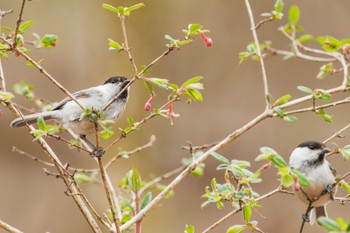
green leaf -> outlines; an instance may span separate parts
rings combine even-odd
[[[289,115],[287,115],[283,117],[283,120],[293,123],[296,123],[298,119],[297,117]]]
[[[195,230],[194,226],[190,225],[187,225],[184,233],[194,233],[195,231],[193,230]]]
[[[109,38],[108,37],[109,45],[109,50],[114,51],[120,52],[120,51],[124,50],[124,47],[119,44],[119,43]]]
[[[228,159],[221,155],[215,152],[212,152],[209,154],[213,156],[211,157],[213,157],[218,161],[225,164],[230,164],[230,161]]]
[[[293,177],[291,175],[287,174],[288,175],[283,176],[281,180],[281,184],[285,187],[290,187],[293,183]]]
[[[119,13],[118,9],[108,4],[103,3],[102,5],[102,9],[103,8],[115,13]]]
[[[189,32],[191,33],[198,32],[203,26],[199,24],[189,24],[188,27]]]
[[[282,12],[284,5],[284,4],[283,0],[276,0],[274,7],[275,11],[279,13]]]
[[[342,187],[347,194],[350,194],[350,185],[346,182],[344,180],[340,182],[341,187]]]
[[[313,36],[309,34],[305,34],[307,35],[304,35],[298,38],[298,41],[301,43],[305,43],[309,41],[312,41],[313,40]]]
[[[270,157],[272,158],[271,159],[272,163],[276,165],[277,167],[282,168],[283,168],[288,166],[285,160],[279,155],[274,155]]]
[[[141,3],[137,3],[139,4],[136,4],[132,6],[124,8],[125,12],[124,13],[125,16],[129,16],[131,12],[132,11],[133,11],[145,6],[145,4]]]
[[[203,97],[201,93],[197,90],[193,89],[188,89],[187,91],[192,98],[196,101],[198,102],[202,102],[203,101]]]
[[[313,94],[313,90],[307,87],[303,86],[298,86],[297,89],[304,92],[309,94]]]
[[[44,120],[43,117],[39,117],[37,120],[37,124],[38,124],[40,130],[45,131],[46,131],[46,125]]]
[[[297,170],[293,169],[292,172],[292,174],[296,175],[298,177],[298,181],[302,188],[303,187],[308,187],[310,184],[306,176],[302,173]]]
[[[128,181],[128,183],[131,190],[135,193],[137,193],[139,190],[141,186],[141,178],[137,169],[136,168],[132,168],[134,169],[129,172]]]
[[[186,88],[187,86],[191,84],[196,83],[202,79],[204,78],[201,76],[197,76],[195,77],[190,79],[184,82],[181,86],[182,88]]]
[[[151,202],[152,198],[152,193],[150,192],[148,192],[144,197],[141,203],[141,209],[143,209]]]
[[[298,25],[297,24],[299,20],[300,15],[300,11],[298,7],[295,5],[294,5],[290,7],[289,14],[289,24],[292,26]]]
[[[291,97],[292,96],[288,94],[286,95],[285,95],[276,100],[273,105],[276,106],[277,106],[287,103]]]
[[[30,21],[27,21],[21,24],[19,27],[20,32],[22,32],[22,33],[26,30],[31,26],[32,26],[34,22],[32,20],[28,20]]]
[[[15,97],[14,96],[11,92],[6,92],[0,91],[0,96],[2,100],[2,101],[9,100]]]
[[[347,161],[345,160],[349,160],[350,156],[350,145],[345,145],[347,146],[344,146],[341,150],[342,155],[344,160]]]
[[[233,225],[235,226],[231,226],[226,232],[227,233],[240,233],[244,232],[247,228],[247,226],[245,225]]]
[[[341,229],[338,223],[334,220],[327,217],[326,217],[323,216],[318,218],[318,223],[328,231],[331,232],[340,232],[341,230]]]
[[[87,176],[86,174],[79,172],[78,172],[74,174],[74,179],[77,183],[81,184],[92,183],[97,179],[93,176]]]
[[[144,80],[144,84],[146,88],[147,88],[150,93],[153,93],[153,86],[149,83],[151,82],[145,81]]]
[[[252,215],[252,209],[250,205],[247,204],[243,206],[243,217],[246,222],[249,222]]]

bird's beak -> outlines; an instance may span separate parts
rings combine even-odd
[[[122,85],[122,89],[129,83],[131,82],[128,80],[127,80],[123,82]]]
[[[324,154],[326,154],[332,151],[330,150],[332,149],[326,148],[324,148],[323,151]]]

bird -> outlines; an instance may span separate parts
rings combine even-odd
[[[87,117],[80,119],[85,110],[80,107],[76,102],[69,97],[64,98],[66,99],[61,100],[58,104],[54,105],[51,111],[36,113],[20,117],[12,121],[10,125],[12,127],[22,127],[26,125],[36,123],[38,118],[42,117],[45,120],[50,120],[54,119],[60,121],[64,128],[70,128],[83,139],[88,142],[91,147],[93,144],[86,139],[87,135],[95,133],[95,123],[91,118]],[[126,77],[120,76],[114,76],[109,78],[101,85],[78,91],[72,94],[77,100],[80,103],[86,108],[97,110],[101,110],[127,86],[130,81]],[[130,87],[126,88],[120,95],[104,112],[104,119],[109,120],[117,120],[124,111],[128,100]]]
[[[309,182],[309,187],[302,187],[299,189],[294,191],[298,198],[304,203],[308,205],[307,213],[302,216],[304,221],[308,222],[312,225],[316,222],[318,218],[322,216],[327,217],[326,206],[331,200],[334,200],[334,195],[337,190],[333,187],[335,182],[336,172],[335,170],[326,159],[325,155],[331,151],[325,144],[317,141],[305,141],[296,147],[291,154],[289,162],[290,167],[297,170],[305,175]]]

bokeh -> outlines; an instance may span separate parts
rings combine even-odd
[[[147,64],[166,50],[164,35],[168,34],[178,39],[183,36],[182,30],[190,23],[200,23],[211,32],[207,34],[215,43],[208,49],[200,38],[165,57],[147,72],[148,76],[168,79],[179,84],[188,79],[200,75],[204,76],[204,102],[189,105],[184,101],[175,103],[174,109],[182,116],[175,120],[173,125],[165,118],[154,118],[138,131],[131,134],[106,155],[106,161],[121,149],[130,150],[146,143],[152,135],[156,135],[157,140],[154,146],[126,159],[121,159],[110,168],[109,172],[115,184],[133,167],[137,167],[144,178],[159,175],[181,166],[181,159],[190,156],[189,152],[181,148],[190,142],[195,146],[220,140],[258,115],[264,108],[262,77],[259,63],[250,60],[239,66],[238,54],[253,40],[244,1],[162,0],[143,0],[146,7],[132,13],[126,24],[133,56],[138,66]],[[33,0],[27,2],[23,19],[35,21],[29,32],[58,34],[59,42],[55,48],[47,50],[32,50],[31,55],[35,60],[46,59],[42,64],[51,75],[72,92],[99,84],[112,75],[124,75],[131,78],[133,74],[132,67],[125,53],[109,52],[107,38],[122,42],[121,26],[116,15],[100,7],[102,3],[129,6],[140,2],[133,0],[125,1],[105,0]],[[47,159],[40,147],[24,129],[13,129],[8,126],[14,117],[2,107],[0,143],[0,219],[26,232],[92,232],[72,199],[64,194],[66,188],[61,180],[45,175],[41,164],[13,152],[11,147],[15,146],[41,159]],[[268,119],[252,129],[219,152],[227,157],[251,161],[253,171],[261,166],[261,162],[253,162],[261,146],[269,146],[275,149],[287,160],[294,146],[307,139],[324,140],[349,123],[349,106],[343,105],[327,111],[335,120],[331,123],[326,123],[314,113],[301,114],[297,123],[292,124],[279,119]],[[216,177],[219,182],[223,182],[223,171],[216,171],[217,161],[210,159],[206,162],[205,175],[200,178],[189,176],[175,188],[175,196],[162,202],[144,218],[142,231],[156,233],[161,232],[174,233],[183,232],[186,224],[194,225],[198,233],[232,210],[228,205],[220,212],[214,205],[201,209],[200,205],[205,200],[200,198],[212,178]],[[315,79],[321,64],[295,58],[285,61],[276,56],[265,60],[271,93],[275,98],[290,93],[295,99],[304,95],[295,87],[299,85],[325,89],[339,85],[342,81],[341,73],[322,80]],[[325,0],[293,1],[286,0],[285,12],[295,3],[301,10],[300,24],[304,27],[304,33],[316,36],[331,35],[340,39],[349,37],[350,1],[344,0],[329,1]],[[266,232],[297,232],[301,222],[301,214],[307,208],[293,196],[280,194],[260,202],[264,207],[254,212],[252,219],[259,221],[259,227]],[[11,55],[9,59],[2,59],[8,87],[22,80],[32,83],[36,94],[52,101],[58,101],[66,96],[33,67],[26,66],[23,58]],[[149,96],[142,82],[137,82],[132,86],[130,99],[126,111],[113,129],[127,127],[127,116],[139,121],[148,114],[142,109]],[[84,153],[69,149],[62,143],[48,139],[62,161],[75,167],[88,168],[96,167],[94,161]],[[258,32],[260,41],[271,40],[274,48],[289,49],[289,41],[276,30],[287,22],[286,16],[283,20],[265,24]],[[99,212],[109,208],[103,190],[99,185],[91,184],[82,187]],[[14,9],[14,13],[5,17],[2,25],[14,28],[21,0],[0,0],[0,10]],[[278,186],[276,170],[270,169],[262,174],[263,183],[256,185],[256,191],[263,194]],[[250,0],[256,22],[261,19],[260,13],[272,11],[274,0]],[[349,207],[333,203],[328,206],[330,216],[348,218],[350,214]],[[242,215],[237,214],[212,232],[224,232],[231,225],[243,223]],[[343,162],[339,155],[329,159],[340,174],[348,170],[349,164]],[[158,107],[166,102],[167,92],[157,89],[157,96],[153,104]],[[341,146],[349,143],[349,130],[344,138],[331,141]],[[17,96],[14,101],[31,108],[34,104]],[[307,225],[304,232],[323,232],[321,228]],[[320,47],[316,42],[311,42],[309,46]]]

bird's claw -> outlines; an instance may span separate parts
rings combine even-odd
[[[308,214],[302,214],[302,217],[303,221],[310,223],[308,222],[310,222],[310,218]]]

